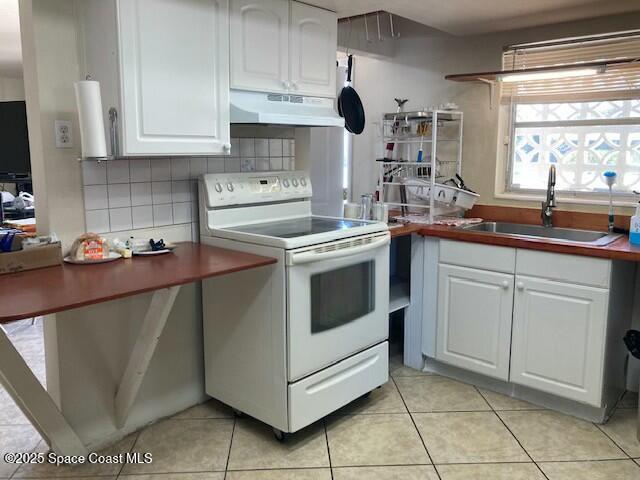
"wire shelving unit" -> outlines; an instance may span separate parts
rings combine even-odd
[[[383,114],[382,133],[385,156],[378,160],[379,168],[378,188],[381,201],[389,205],[391,210],[401,210],[403,214],[420,212],[428,215],[428,223],[433,223],[434,216],[454,210],[455,199],[452,195],[452,190],[444,187],[443,183],[461,173],[463,122],[463,113],[459,111],[425,109],[420,111],[392,113]]]

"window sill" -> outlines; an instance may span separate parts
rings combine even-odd
[[[590,198],[571,196],[564,196],[556,193],[556,199],[559,204],[582,205],[607,206],[609,205],[609,200],[601,198]],[[544,201],[546,197],[545,195],[523,194],[512,192],[504,192],[500,193],[496,193],[495,198],[504,200],[527,201],[533,201],[540,202]],[[639,203],[631,200],[624,200],[616,199],[614,194],[613,206],[618,207],[634,207]]]

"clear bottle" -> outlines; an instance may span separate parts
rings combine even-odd
[[[630,222],[630,243],[636,245],[640,245],[640,202],[636,208],[635,214],[631,217]]]

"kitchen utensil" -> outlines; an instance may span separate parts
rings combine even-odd
[[[346,218],[359,219],[361,216],[361,205],[356,203],[345,203],[344,206],[344,217]]]
[[[105,258],[86,260],[77,260],[69,256],[65,257],[63,260],[67,263],[80,265],[87,264],[96,264],[105,263],[117,260],[123,257],[119,253],[115,252],[109,252],[109,256]]]
[[[447,184],[451,184],[455,186],[455,187],[475,194],[477,192],[474,192],[471,188],[467,187],[463,179],[459,174],[455,174],[455,177],[453,177],[442,183]]]
[[[400,124],[397,119],[398,115],[402,112],[404,104],[409,100],[407,99],[393,98],[397,104],[396,116],[395,114],[392,125],[392,136],[396,136],[400,128]],[[395,146],[395,142],[388,142],[386,146],[386,152],[385,157],[392,161],[393,158],[393,153]]]
[[[420,141],[418,154],[417,158],[417,162],[422,162],[423,158],[423,145],[424,137],[428,130],[428,123],[426,122],[422,122],[418,125],[417,130],[417,134],[420,135]]]
[[[353,55],[348,55],[347,80],[347,85],[342,90],[338,99],[339,114],[345,119],[345,127],[350,133],[359,134],[364,130],[365,122],[365,112],[360,98],[356,91],[351,84],[351,78],[353,66]]]

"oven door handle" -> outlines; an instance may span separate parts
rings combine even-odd
[[[390,236],[387,234],[366,244],[340,249],[321,252],[320,249],[316,249],[304,252],[294,253],[289,256],[287,263],[289,265],[297,265],[339,258],[364,253],[381,247],[390,244]]]

